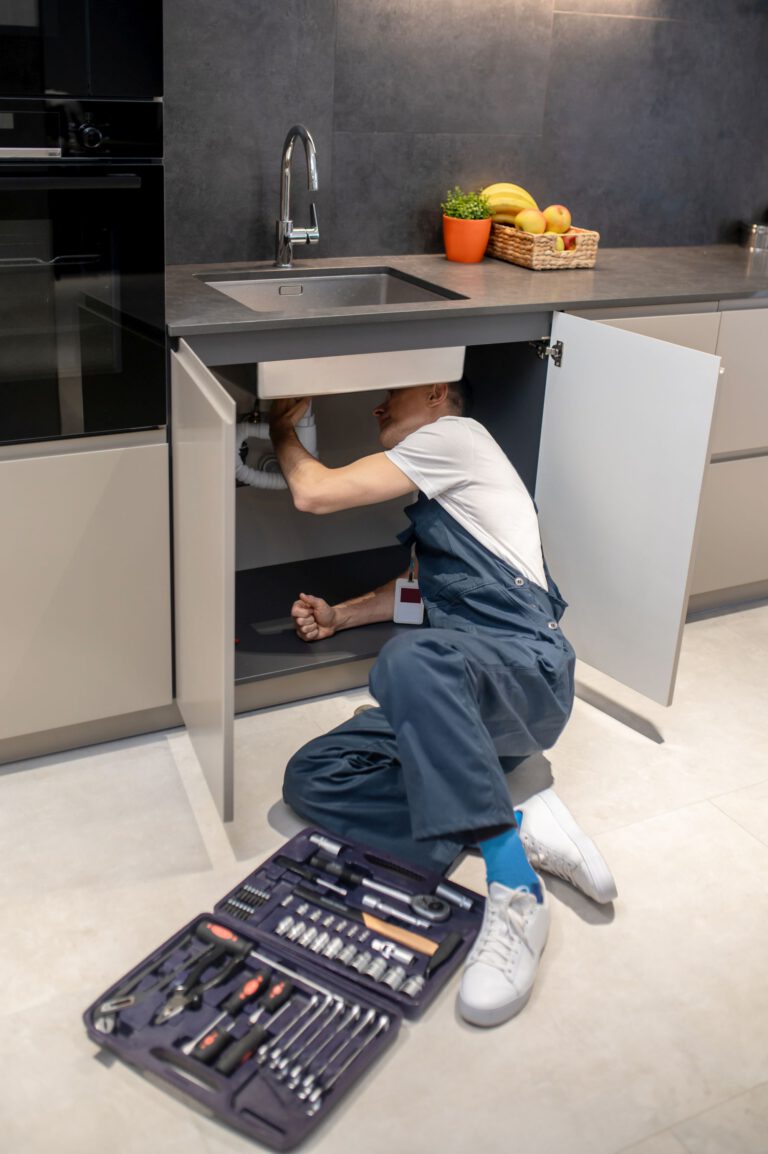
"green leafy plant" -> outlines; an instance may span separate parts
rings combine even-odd
[[[458,185],[452,190],[448,190],[446,194],[446,200],[441,204],[444,214],[449,217],[472,220],[485,219],[493,215],[493,211],[487,198],[480,192],[463,192]]]

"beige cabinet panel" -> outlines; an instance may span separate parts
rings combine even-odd
[[[22,735],[166,705],[172,701],[168,450],[165,444],[62,453],[0,462],[0,637],[0,738]]]
[[[700,525],[691,593],[696,594],[768,580],[768,455],[713,463],[709,466],[704,480]]]
[[[607,317],[590,311],[576,314],[589,319],[598,320],[602,323],[689,348],[712,354],[716,353],[721,314],[715,311],[677,314],[627,316],[627,317]]]
[[[713,432],[712,454],[768,448],[768,308],[727,311],[722,312],[717,349],[724,369]]]

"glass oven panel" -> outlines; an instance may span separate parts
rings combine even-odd
[[[163,175],[161,166],[140,165],[85,171],[82,167],[46,165],[22,168],[6,165],[0,168],[0,444],[153,427],[165,424],[165,369],[163,259]]]
[[[4,96],[99,96],[109,98],[151,99],[162,94],[162,5],[159,0],[0,0],[0,90]]]

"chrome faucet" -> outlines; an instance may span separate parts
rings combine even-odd
[[[313,201],[310,206],[311,227],[307,228],[295,228],[291,219],[290,204],[290,172],[294,143],[297,137],[303,141],[306,155],[308,178],[308,187],[312,192],[318,189],[317,161],[315,144],[309,131],[302,125],[294,125],[289,131],[284,142],[281,166],[280,217],[276,223],[276,247],[275,266],[282,268],[291,268],[293,243],[310,244],[316,243],[320,240],[316,207]]]

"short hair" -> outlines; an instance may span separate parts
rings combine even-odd
[[[448,383],[448,388],[447,395],[449,402],[459,416],[471,416],[473,396],[473,389],[466,375],[463,375],[461,379]]]

